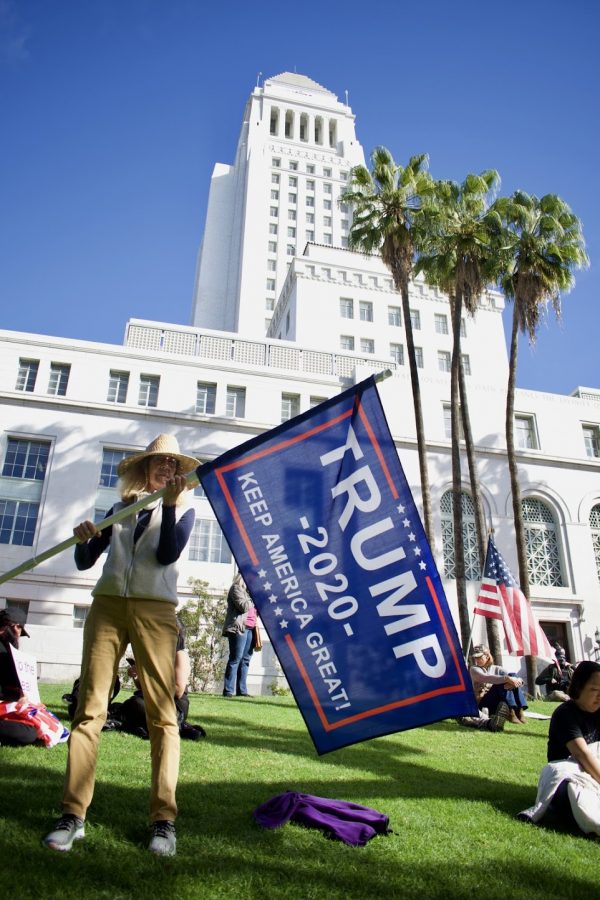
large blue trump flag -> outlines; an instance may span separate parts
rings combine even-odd
[[[368,380],[199,468],[197,472],[249,589],[319,754],[370,738],[459,715],[477,713],[476,703],[442,585],[381,405],[374,378]]]

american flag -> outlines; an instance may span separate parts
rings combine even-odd
[[[518,656],[529,655],[553,660],[555,654],[537,620],[531,607],[490,536],[488,542],[484,572],[484,576],[473,613],[489,618],[501,620],[504,628],[507,647],[509,654]]]

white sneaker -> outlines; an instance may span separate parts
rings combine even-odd
[[[152,835],[148,848],[152,853],[162,856],[174,856],[176,853],[176,837],[175,826],[173,822],[168,820],[160,820],[153,822],[151,827]]]
[[[54,829],[43,838],[42,843],[49,848],[61,852],[65,852],[70,850],[74,841],[84,838],[85,834],[84,824],[84,820],[73,814],[64,814],[56,823]]]

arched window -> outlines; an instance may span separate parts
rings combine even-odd
[[[552,510],[545,503],[538,499],[529,497],[522,500],[522,507],[527,549],[527,557],[530,581],[534,584],[549,586],[563,586],[564,582],[562,572],[557,527]]]
[[[592,536],[593,547],[598,580],[600,581],[600,504],[596,504],[591,510],[589,519]]]
[[[475,516],[475,507],[471,496],[465,492],[461,492],[461,498],[463,518],[463,532],[465,575],[466,579],[476,581],[481,579],[481,570],[479,557]],[[442,543],[444,563],[444,575],[449,578],[455,578],[455,550],[453,516],[453,493],[450,489],[442,496],[440,504],[442,531]]]

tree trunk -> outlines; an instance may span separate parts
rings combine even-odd
[[[514,297],[514,302],[509,363],[509,374],[507,391],[505,429],[507,450],[507,461],[509,469],[517,554],[519,570],[519,579],[520,587],[529,602],[530,596],[526,541],[522,510],[518,471],[514,443],[514,404],[518,351],[518,323],[517,308],[518,298]],[[526,656],[526,668],[529,693],[535,697],[535,688],[536,666],[535,657]]]
[[[423,513],[423,523],[432,554],[435,558],[435,537],[433,523],[431,495],[428,472],[427,453],[418,370],[416,361],[414,341],[410,314],[408,284],[407,280],[399,277],[397,273],[393,272],[395,285],[401,296],[409,366],[413,400],[422,497]]]
[[[470,625],[466,589],[464,559],[461,464],[460,455],[459,368],[461,364],[460,328],[462,307],[462,292],[457,290],[452,312],[453,344],[451,367],[451,431],[453,519],[455,571],[458,611],[463,652],[467,653],[470,634]]]
[[[481,498],[480,484],[471,426],[465,377],[462,364],[459,368],[459,383],[461,415],[472,497],[475,513],[475,521],[481,574],[483,574],[487,544],[485,520]],[[485,618],[487,639],[490,650],[494,659],[499,659],[502,654],[502,647],[496,619]]]

